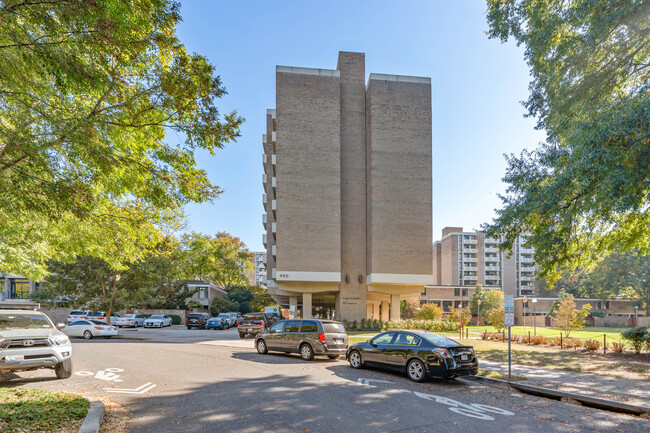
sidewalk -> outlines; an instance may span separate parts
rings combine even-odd
[[[521,376],[528,378],[522,383],[570,392],[622,402],[650,407],[650,382],[638,380],[630,380],[591,374],[512,364],[512,375]],[[480,361],[480,368],[505,374],[508,374],[508,363],[485,361]]]

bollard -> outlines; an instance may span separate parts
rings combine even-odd
[[[528,333],[528,338],[529,336],[528,341],[528,345],[532,344],[531,343],[531,339],[530,330]]]
[[[502,341],[505,341],[505,330],[503,330],[502,333]]]
[[[560,337],[560,344],[561,342],[560,346],[562,350],[563,348],[563,337],[561,332]]]

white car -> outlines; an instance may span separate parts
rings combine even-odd
[[[119,327],[134,327],[136,328],[140,326],[144,326],[144,320],[145,322],[144,316],[137,314],[132,314],[123,316],[117,318],[113,324]]]
[[[93,320],[79,320],[71,323],[64,327],[61,331],[71,337],[82,337],[86,339],[91,339],[95,337],[103,337],[107,339],[117,335],[117,328],[114,326],[109,326],[99,321]]]
[[[78,320],[83,320],[88,319],[93,315],[93,311],[89,310],[72,310],[68,315],[66,319],[66,324],[68,324]]]
[[[153,315],[144,320],[144,328],[153,327],[157,327],[161,328],[165,326],[172,326],[172,320],[170,316],[166,315]]]
[[[106,313],[102,311],[98,312],[96,312],[90,316],[87,317],[88,320],[95,320],[101,322],[105,324],[107,323],[106,318]],[[110,325],[116,325],[117,319],[121,317],[119,314],[115,313],[111,313],[111,318]]]

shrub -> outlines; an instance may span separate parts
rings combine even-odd
[[[548,344],[551,346],[561,346],[561,338],[559,337],[548,338]]]
[[[594,351],[599,350],[601,346],[601,342],[597,340],[591,339],[589,339],[584,341],[584,346],[587,350],[591,350]]]
[[[612,344],[612,348],[615,353],[623,353],[625,348],[625,344],[621,342],[613,342]]]
[[[548,343],[547,338],[542,336],[532,336],[531,335],[530,340],[533,345],[544,345]]]
[[[182,320],[180,315],[174,314],[169,314],[169,316],[172,320],[172,324],[175,325],[181,324],[181,322]]]
[[[636,354],[640,353],[644,345],[648,343],[650,336],[647,330],[641,327],[633,328],[627,330],[622,333],[622,338],[630,342]]]
[[[443,311],[438,305],[434,304],[424,304],[416,314],[417,319],[424,320],[433,320],[435,321],[441,319],[443,316]]]
[[[583,345],[583,341],[577,338],[565,338],[564,341],[564,346],[568,348],[575,348],[582,347]]]
[[[354,320],[351,326],[353,327],[350,329],[356,330],[358,329],[358,325],[356,320]]]

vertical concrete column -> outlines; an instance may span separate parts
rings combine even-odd
[[[373,302],[373,320],[379,320],[380,318],[380,310],[379,308],[381,303],[379,302],[381,301],[377,301]]]
[[[389,301],[382,301],[381,304],[381,321],[386,323],[389,319]]]
[[[31,294],[36,291],[36,282],[31,280],[29,282],[29,293]]]
[[[302,317],[304,319],[311,319],[312,317],[312,293],[303,293],[303,299],[302,306],[303,304]]]
[[[390,308],[390,319],[394,321],[399,321],[400,319],[400,296],[399,294],[397,295],[391,295]]]
[[[297,310],[298,300],[297,296],[290,296],[289,301],[289,307],[290,311],[293,310],[297,316]]]
[[[367,301],[366,304],[366,314],[365,318],[368,319],[372,318],[373,310],[373,306],[372,302]]]
[[[11,299],[11,279],[7,276],[5,274],[4,286],[5,298],[7,299]]]

